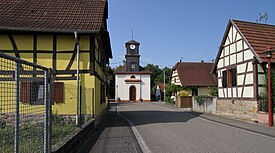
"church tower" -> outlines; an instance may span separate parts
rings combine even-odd
[[[147,70],[140,66],[140,53],[139,51],[140,43],[134,40],[133,37],[133,33],[132,35],[132,39],[129,41],[125,43],[126,52],[125,55],[126,64],[123,67],[119,68],[114,72],[115,76],[115,93],[116,97],[115,98],[117,102],[138,102],[136,101],[145,102],[150,102],[151,100],[151,87],[150,82],[151,84],[150,78],[151,80],[151,72]]]
[[[126,71],[129,72],[136,72],[140,71],[139,62],[140,55],[139,54],[139,47],[140,43],[134,40],[129,40],[131,41],[126,42],[125,46],[126,48],[126,53],[125,57],[126,61]]]

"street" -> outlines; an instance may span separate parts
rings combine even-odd
[[[260,152],[271,153],[275,153],[275,138],[233,127],[228,126],[198,117],[186,112],[179,112],[167,107],[151,103],[119,103],[118,108],[121,115],[132,121],[147,146],[151,152],[158,153],[162,152],[164,153],[173,152],[200,153],[204,152],[219,153],[239,153],[243,152],[256,153]]]

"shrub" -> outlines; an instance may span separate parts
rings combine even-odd
[[[209,92],[208,92],[210,96],[218,96],[218,88],[216,87],[209,87]]]
[[[189,96],[189,93],[187,91],[183,90],[181,90],[178,94],[178,96],[183,97]]]
[[[201,95],[199,96],[195,96],[195,100],[196,100],[199,106],[203,104],[209,96],[205,95]]]
[[[166,96],[166,102],[172,105],[175,105],[175,101],[169,96]]]

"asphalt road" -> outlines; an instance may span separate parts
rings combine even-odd
[[[132,121],[150,151],[154,153],[275,153],[275,138],[270,137],[221,124],[198,117],[186,112],[182,112],[174,111],[173,109],[150,103],[119,103],[118,106],[120,114]]]

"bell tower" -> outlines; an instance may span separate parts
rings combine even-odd
[[[126,42],[125,46],[126,48],[126,53],[125,57],[126,61],[126,71],[131,72],[138,72],[140,70],[139,67],[139,57],[140,59],[139,51],[139,47],[140,43],[134,40],[129,40],[131,41]]]

